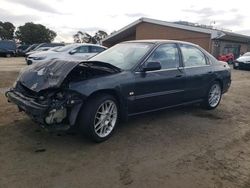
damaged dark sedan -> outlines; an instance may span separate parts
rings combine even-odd
[[[78,127],[88,136],[96,142],[100,142],[109,138],[114,131],[119,120],[125,120],[130,116],[177,106],[195,103],[200,103],[208,109],[214,109],[219,105],[222,95],[229,89],[231,81],[231,74],[229,66],[226,63],[217,61],[215,58],[203,49],[196,45],[189,43],[177,41],[155,40],[148,40],[144,41],[133,41],[120,43],[109,49],[99,54],[87,61],[81,62],[55,60],[50,62],[33,65],[28,67],[20,73],[13,87],[6,94],[9,101],[16,104],[21,112],[22,110],[42,126],[48,129],[67,130],[73,127]]]

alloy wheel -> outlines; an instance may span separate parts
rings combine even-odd
[[[209,94],[208,101],[210,106],[212,107],[216,107],[220,101],[221,97],[221,88],[219,84],[214,84],[211,88]]]
[[[115,102],[111,100],[106,100],[100,105],[95,115],[94,122],[94,130],[97,135],[102,138],[108,136],[112,131],[117,121],[117,111],[118,113],[117,107]]]

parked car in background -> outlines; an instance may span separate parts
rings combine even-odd
[[[20,56],[25,56],[25,52],[24,51],[29,47],[31,46],[27,44],[28,45],[24,44],[21,44],[23,45],[19,45],[17,48],[17,55]]]
[[[33,49],[28,52],[27,51],[25,55],[26,57],[31,54],[35,51],[46,51],[50,48],[60,46],[65,46],[65,44],[63,43],[43,43],[36,45]]]
[[[37,52],[47,51],[51,49],[53,47],[38,47],[40,48],[36,48],[36,49],[31,51],[27,53],[26,52],[26,56],[28,56],[32,54],[39,53]]]
[[[226,62],[229,64],[232,64],[235,59],[234,54],[232,53],[227,53],[229,54],[220,55],[218,56],[218,60]]]
[[[236,69],[246,69],[250,70],[250,52],[247,52],[241,56],[234,61],[233,64],[233,68]]]
[[[0,56],[8,57],[15,56],[17,51],[16,45],[15,41],[9,40],[0,40]]]
[[[68,60],[76,60],[78,61],[85,60],[105,50],[107,48],[99,45],[82,43],[81,44],[77,43],[75,44],[70,44],[55,50],[45,51],[47,52],[41,52],[29,55],[26,59],[26,61],[28,65],[32,64],[37,63],[48,61],[55,59]]]
[[[211,55],[199,46],[190,43],[177,41],[153,40],[146,40],[144,41],[138,41],[124,42],[116,45],[97,55],[86,61],[81,61],[54,60],[29,66],[19,75],[17,80],[12,89],[6,93],[8,100],[16,104],[20,110],[26,112],[32,119],[48,129],[57,129],[66,130],[76,126],[92,139],[97,142],[105,141],[111,136],[115,129],[119,119],[127,119],[127,117],[162,109],[195,103],[201,103],[206,109],[214,109],[219,105],[223,93],[227,92],[230,86],[231,80],[231,73],[230,68],[227,63],[218,61]],[[83,47],[97,47],[93,45],[86,45]],[[76,46],[72,50],[77,51]],[[63,48],[73,47],[71,45]]]
[[[59,46],[65,46],[65,44],[63,43],[43,43],[39,44],[35,49],[34,47],[34,51],[35,51],[40,48],[45,47],[43,48],[47,47],[51,47],[49,48]]]
[[[30,45],[26,50],[24,50],[24,54],[25,54],[35,49],[39,44],[32,44],[32,45]],[[25,56],[25,55],[24,56]]]

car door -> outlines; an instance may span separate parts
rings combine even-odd
[[[206,95],[209,84],[210,84],[213,77],[213,72],[208,60],[204,53],[197,47],[187,44],[181,44],[179,45],[181,50],[183,63],[184,67],[184,71],[186,76],[186,78],[185,99],[184,97],[185,102],[201,99]]]
[[[135,72],[135,88],[133,96],[133,103],[132,108],[128,109],[130,113],[137,113],[154,110],[155,109],[163,108],[181,103],[184,91],[185,81],[185,76],[184,72],[180,68],[180,54],[176,44],[167,43],[159,46],[151,54],[148,59],[144,62],[144,66],[150,62],[161,62],[161,70],[142,72]]]

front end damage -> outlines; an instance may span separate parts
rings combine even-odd
[[[6,92],[6,96],[9,102],[11,102],[17,105],[20,111],[24,111],[29,116],[43,127],[50,130],[66,130],[75,125],[78,114],[83,104],[87,97],[83,93],[79,93],[68,86],[72,83],[76,83],[93,78],[94,78],[119,72],[119,70],[106,63],[98,62],[83,62],[61,61],[54,61],[45,63],[41,63],[27,67],[27,69],[23,70],[18,77],[17,81],[15,83],[13,88]],[[85,88],[84,83],[80,87]]]
[[[39,124],[43,127],[47,129],[60,130],[66,130],[75,125],[77,115],[82,105],[83,101],[82,96],[77,93],[73,91],[67,90],[62,91],[54,90],[42,91],[38,93],[34,93],[19,82],[18,82],[16,87],[5,93],[7,97],[10,102],[15,103],[18,107],[20,111],[24,111],[33,120]]]

